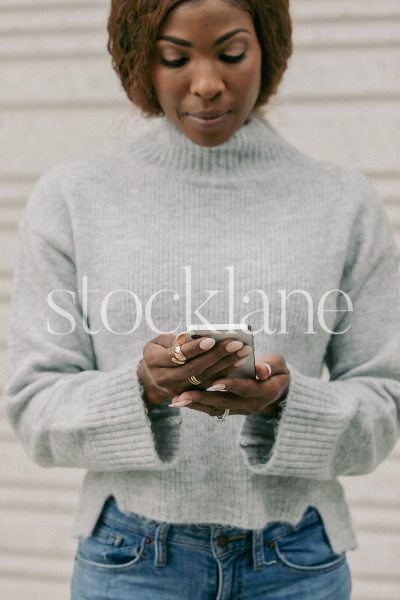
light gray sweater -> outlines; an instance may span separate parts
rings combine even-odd
[[[49,169],[35,185],[20,223],[20,250],[13,293],[10,344],[11,371],[5,391],[8,416],[31,459],[42,466],[77,467],[87,470],[74,528],[76,537],[88,536],[108,495],[114,494],[121,509],[168,522],[215,523],[258,529],[275,519],[295,523],[310,504],[320,511],[333,548],[338,552],[357,546],[339,476],[369,474],[390,453],[399,436],[400,386],[400,332],[399,253],[382,203],[363,175],[305,156],[290,144],[268,123],[255,116],[219,148],[198,147],[164,117],[157,120],[152,134],[138,134],[117,150]],[[247,321],[255,333],[256,355],[268,352],[284,355],[291,373],[290,388],[280,421],[259,415],[230,417],[222,423],[198,411],[162,406],[147,415],[136,373],[145,343],[163,331],[183,332],[188,322],[200,322],[199,313],[211,323]],[[281,302],[282,296],[296,290],[288,299],[285,325]],[[330,381],[321,378],[323,363],[329,368]],[[85,282],[91,291],[84,297]]]

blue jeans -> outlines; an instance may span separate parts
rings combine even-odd
[[[332,600],[350,600],[351,578],[345,554],[334,553],[326,536],[322,521],[316,509],[310,506],[296,526],[281,522],[273,522],[262,530],[249,530],[218,525],[171,524],[147,519],[131,513],[127,514],[120,512],[113,498],[109,498],[91,536],[79,541],[72,584],[72,600]]]

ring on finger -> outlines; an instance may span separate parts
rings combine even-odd
[[[230,409],[228,408],[226,408],[223,413],[224,414],[218,415],[217,414],[217,418],[218,422],[221,422],[225,420],[226,418],[230,413]]]
[[[184,365],[188,359],[187,359],[186,355],[182,352],[181,347],[180,345],[176,345],[174,349],[174,356],[171,360],[176,364],[180,365]]]
[[[195,376],[189,376],[188,378],[189,382],[190,382],[195,385],[199,385],[203,382],[200,380]]]
[[[266,366],[269,371],[268,377],[270,377],[272,372],[272,368],[270,364],[266,362],[264,362],[265,367]]]
[[[171,359],[173,363],[180,365],[184,365],[186,362],[187,361],[178,360],[177,358],[173,357]]]

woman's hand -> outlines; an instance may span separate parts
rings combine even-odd
[[[204,390],[211,385],[215,379],[228,376],[238,365],[237,363],[250,353],[251,349],[235,339],[224,340],[216,343],[214,339],[203,337],[186,342],[183,333],[175,337],[173,334],[162,334],[146,344],[143,351],[143,358],[138,367],[138,376],[144,388],[144,400],[149,410],[193,387],[187,377],[194,376],[201,377],[202,384],[196,387]],[[174,350],[177,344],[181,345],[181,350],[187,358],[187,362],[183,365],[178,365],[173,362]]]
[[[202,412],[214,417],[222,415],[225,409],[229,409],[231,415],[246,415],[258,413],[276,416],[279,412],[280,404],[287,395],[290,382],[290,375],[283,357],[279,355],[265,354],[256,361],[256,368],[257,380],[247,379],[239,379],[219,378],[212,383],[213,387],[223,386],[228,391],[220,391],[222,387],[217,388],[212,391],[194,390],[186,391],[175,398],[170,406],[179,407],[185,407]]]

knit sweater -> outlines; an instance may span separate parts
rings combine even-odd
[[[358,547],[339,476],[369,474],[389,455],[399,436],[400,388],[400,334],[399,253],[382,203],[368,181],[358,172],[308,157],[283,138],[267,120],[255,115],[224,144],[212,148],[196,145],[163,116],[154,122],[151,134],[140,132],[116,149],[50,168],[35,184],[19,225],[20,246],[14,282],[9,355],[11,369],[5,392],[8,417],[28,454],[38,465],[86,469],[73,532],[77,538],[90,535],[107,496],[114,495],[121,510],[157,520],[178,523],[214,523],[246,528],[261,528],[273,520],[296,523],[310,504],[318,509],[335,552]],[[211,323],[244,322],[252,324],[256,357],[267,352],[283,355],[290,371],[290,388],[279,420],[260,414],[229,416],[223,423],[197,410],[169,408],[168,402],[147,413],[136,370],[146,343],[161,333],[178,333],[203,319]],[[330,378],[322,376],[324,363]]]

